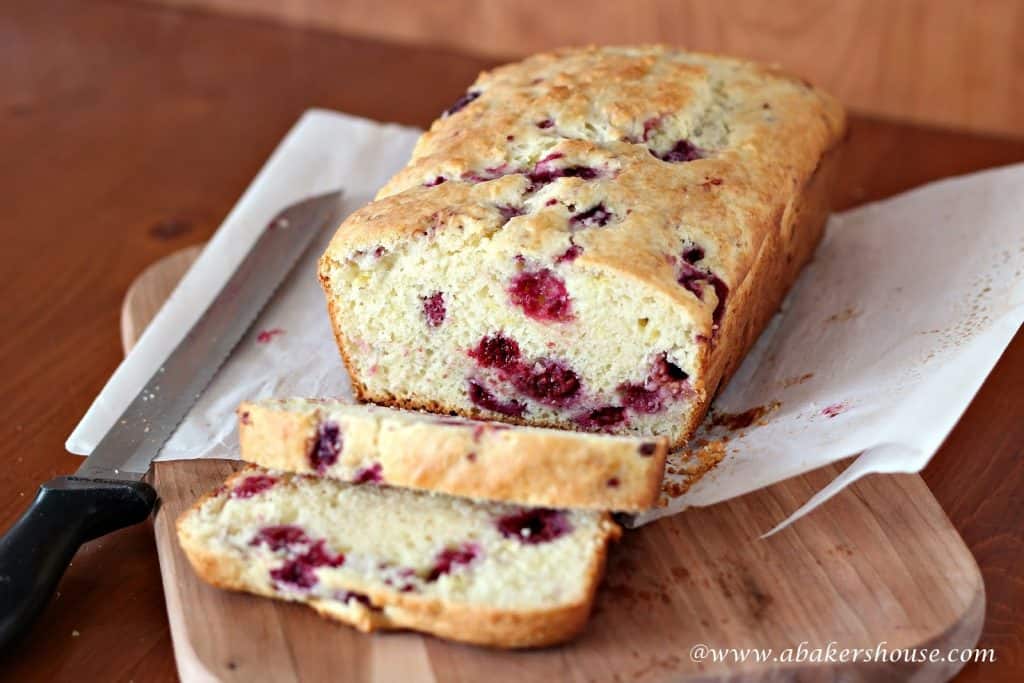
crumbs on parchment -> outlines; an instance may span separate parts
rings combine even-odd
[[[277,336],[285,334],[285,330],[278,328],[272,328],[274,329],[261,330],[257,336],[257,342],[260,343],[265,344],[269,343]]]
[[[853,319],[861,315],[861,311],[853,307],[848,307],[843,310],[830,316],[830,317],[826,319],[826,323],[843,322]]]
[[[829,418],[833,418],[845,412],[850,406],[845,402],[839,402],[827,406],[821,410],[821,414]]]
[[[787,388],[802,384],[813,377],[815,373],[805,373],[805,374],[788,378],[782,381],[782,387]]]
[[[662,488],[662,496],[659,502],[659,506],[663,507],[667,505],[670,498],[676,498],[682,495],[720,462],[726,456],[726,445],[729,440],[728,436],[709,441],[702,439],[696,441],[693,447],[685,451],[672,455],[670,459],[666,464],[666,473],[673,476],[664,480]]]
[[[777,401],[773,401],[767,404],[756,406],[739,413],[713,413],[709,425],[712,428],[721,426],[730,431],[734,431],[748,427],[755,423],[762,425],[766,416],[780,407],[781,403]]]

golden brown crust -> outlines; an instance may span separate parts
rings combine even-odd
[[[746,354],[774,315],[785,296],[805,265],[811,258],[822,236],[829,215],[831,194],[837,177],[842,150],[840,145],[824,151],[822,158],[778,219],[779,229],[769,231],[751,270],[732,297],[730,316],[726,317],[721,333],[721,340],[711,354],[706,376],[711,398],[718,394],[739,367]]]
[[[370,401],[367,395],[366,388],[361,379],[359,373],[355,371],[355,364],[350,356],[347,344],[347,340],[341,328],[339,315],[336,310],[337,302],[332,296],[326,296],[326,302],[331,328],[343,362],[347,371],[355,398],[360,401]],[[318,279],[324,292],[330,292],[330,285],[326,274],[322,269],[318,271]]]
[[[303,474],[318,474],[309,456],[320,424],[328,420],[339,425],[342,449],[338,460],[319,474],[349,481],[374,464],[379,464],[382,481],[390,485],[434,491],[460,496],[535,506],[632,511],[648,509],[657,502],[667,451],[667,439],[661,437],[645,439],[582,434],[559,430],[505,429],[490,423],[443,423],[433,416],[413,415],[339,403],[290,400],[249,402],[239,405],[239,436],[242,459],[264,467]]]
[[[217,553],[205,546],[188,532],[187,521],[210,498],[220,495],[236,480],[251,472],[244,470],[230,476],[222,486],[205,494],[177,519],[178,541],[200,579],[218,588],[252,593],[276,599],[289,600],[308,605],[324,617],[351,625],[363,632],[382,630],[410,629],[468,643],[499,648],[526,648],[553,645],[569,640],[583,629],[592,609],[597,589],[603,577],[609,544],[621,537],[621,528],[606,515],[601,526],[603,534],[586,571],[586,588],[580,601],[550,609],[520,610],[490,608],[485,606],[450,603],[439,599],[386,589],[355,586],[349,588],[367,594],[373,609],[351,602],[344,604],[338,601],[284,595],[264,586],[245,580],[245,562],[241,558]]]

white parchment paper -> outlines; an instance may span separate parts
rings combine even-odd
[[[722,462],[682,495],[673,495],[685,475],[668,474],[663,506],[632,520],[637,526],[693,505],[711,505],[858,453],[856,461],[788,521],[800,517],[856,479],[873,472],[916,472],[923,468],[960,417],[1024,319],[1024,168],[1023,164],[935,183],[887,200],[834,216],[814,259],[715,406],[718,413],[740,413],[751,408],[776,406],[748,427],[730,432]],[[266,223],[283,207],[309,195],[344,187],[348,209],[358,209],[407,159],[419,131],[314,109],[304,115],[280,145],[141,339],[112,377],[67,441],[68,451],[87,455],[217,292]],[[234,409],[241,400],[272,396],[351,396],[350,386],[332,338],[314,264],[330,235],[325,234],[287,281],[160,454],[159,460],[237,456]],[[682,471],[685,463],[676,454],[669,470]],[[722,427],[701,434],[711,441],[721,436]]]

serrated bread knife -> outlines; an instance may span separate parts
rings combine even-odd
[[[148,518],[158,498],[154,488],[142,480],[163,445],[167,441],[294,265],[326,226],[336,227],[341,217],[341,194],[340,190],[305,200],[282,211],[264,230],[240,265],[200,318],[129,405],[74,475],[58,477],[43,484],[29,508],[0,540],[0,649],[22,636],[44,607],[81,544]]]

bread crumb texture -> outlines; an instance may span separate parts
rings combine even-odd
[[[325,478],[300,476],[252,467],[236,475],[181,516],[177,525],[181,545],[201,577],[215,585],[308,604],[327,615],[369,631],[378,628],[415,628],[470,642],[510,647],[544,644],[572,636],[585,622],[603,568],[607,543],[618,537],[619,529],[605,512],[535,508],[489,503],[369,484],[351,485]]]

